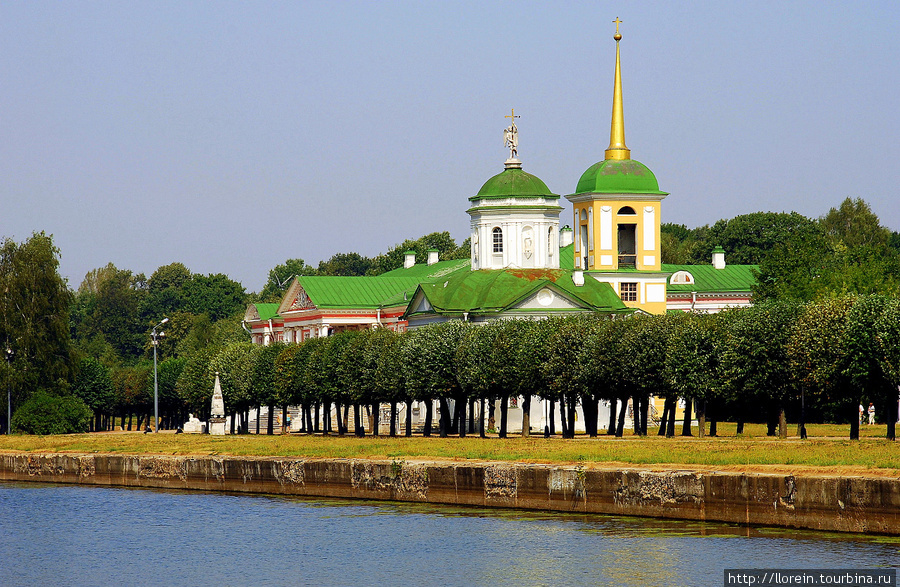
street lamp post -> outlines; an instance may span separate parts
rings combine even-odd
[[[6,433],[8,436],[11,432],[11,363],[14,352],[11,348],[7,347],[6,350],[6,357],[8,365],[7,374],[8,409],[7,428]]]
[[[164,332],[157,332],[158,328],[168,322],[168,318],[164,318],[161,322],[154,326],[152,330],[151,336],[154,354],[154,410],[155,428],[154,432],[158,434],[159,428],[158,403],[158,388],[157,365],[157,345],[158,347],[159,338],[166,336]]]

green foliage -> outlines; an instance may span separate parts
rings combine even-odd
[[[73,394],[80,399],[94,412],[109,412],[116,403],[116,396],[110,369],[97,360],[91,357],[86,357],[79,361],[77,372],[72,390]]]
[[[195,414],[205,414],[209,413],[214,384],[214,374],[209,365],[216,352],[213,348],[206,348],[195,353],[187,360],[176,382],[176,392],[182,404]]]
[[[70,341],[69,310],[72,296],[58,272],[59,250],[53,245],[52,236],[37,232],[21,245],[8,238],[0,242],[0,354],[7,349],[13,351],[10,376],[14,406],[24,402],[32,390],[40,386],[54,391],[65,389],[71,380],[74,370]]]
[[[815,222],[795,212],[787,213],[759,212],[734,217],[729,220],[720,220],[708,229],[703,242],[698,248],[694,263],[710,263],[713,247],[722,246],[725,250],[729,264],[758,264],[776,247],[789,239],[816,231]]]
[[[719,322],[714,315],[687,313],[680,313],[670,317],[671,330],[667,342],[665,372],[672,391],[682,397],[688,397],[700,400],[711,400],[719,396],[721,391],[719,367],[720,355],[722,351],[721,336],[717,329]]]
[[[470,254],[470,246],[468,238],[458,247],[448,231],[431,233],[414,240],[406,240],[373,259],[369,274],[378,275],[402,267],[404,263],[404,256],[407,251],[412,251],[416,253],[417,262],[423,262],[427,257],[427,251],[431,249],[438,250],[440,260],[446,260],[468,258]]]
[[[91,410],[82,400],[74,396],[59,396],[53,395],[40,388],[24,403],[15,412],[12,419],[12,427],[15,431],[39,435],[80,433],[87,431],[91,417]]]
[[[229,344],[217,353],[210,362],[210,368],[214,373],[218,372],[225,405],[227,412],[241,411],[253,405],[251,390],[252,384],[252,373],[253,355],[263,348],[248,342],[239,342]]]
[[[364,257],[354,252],[349,253],[337,253],[327,260],[319,263],[317,271],[319,275],[342,276],[361,276],[366,274],[370,269],[372,265],[372,261],[369,257]]]
[[[290,285],[295,277],[306,275],[316,275],[318,270],[306,264],[303,259],[288,259],[282,264],[277,265],[269,271],[267,282],[257,296],[259,301],[271,303],[280,302],[286,290]]]
[[[205,275],[195,274],[192,279],[184,284],[183,291],[187,304],[187,309],[194,314],[207,314],[212,321],[234,316],[242,312],[245,308],[248,297],[242,285],[232,280],[223,274],[215,274]]]

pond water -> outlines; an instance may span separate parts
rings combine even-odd
[[[0,482],[0,585],[198,584],[203,585],[623,585],[722,585],[725,568],[896,568],[900,563],[900,538],[822,533],[594,515],[582,515],[339,500],[315,500],[267,496]]]

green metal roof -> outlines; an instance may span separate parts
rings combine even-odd
[[[314,305],[322,309],[332,309],[375,308],[382,307],[382,302],[400,291],[415,287],[421,280],[414,277],[331,276],[302,276],[297,279]]]
[[[486,181],[476,196],[470,197],[469,201],[494,197],[559,197],[551,193],[549,189],[541,179],[518,168],[508,168]]]
[[[561,269],[570,270],[574,270],[574,242],[564,247],[560,248],[559,253],[559,264]]]
[[[424,263],[416,264],[409,268],[403,267],[386,272],[378,276],[379,278],[408,277],[413,277],[424,281],[434,278],[445,276],[455,272],[469,268],[471,264],[471,260],[466,258],[444,261],[440,261],[431,265]]]
[[[668,293],[689,292],[750,292],[756,281],[753,272],[758,269],[758,265],[727,265],[722,269],[717,269],[711,265],[685,265],[663,264],[661,267],[664,272],[673,274],[679,271],[686,271],[694,277],[694,284],[668,284],[667,289]]]
[[[650,169],[640,162],[632,159],[625,160],[606,160],[598,162],[586,170],[578,181],[575,193],[646,194],[667,195],[667,193],[659,190],[658,181]]]
[[[572,280],[572,271],[548,269],[505,269],[501,270],[482,270],[456,274],[447,279],[419,285],[419,289],[437,314],[456,314],[464,312],[478,314],[496,314],[511,308],[544,287],[548,287],[586,309],[603,312],[630,312],[608,284],[599,282],[591,278],[586,278],[583,286],[576,286]]]
[[[254,305],[261,320],[266,321],[272,319],[279,318],[278,309],[281,303],[255,303]]]

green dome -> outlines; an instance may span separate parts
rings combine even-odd
[[[486,198],[515,196],[520,197],[538,197],[555,196],[541,179],[524,171],[520,168],[507,168],[502,172],[492,177],[482,186],[477,195],[469,198],[471,200]]]
[[[666,195],[666,192],[659,191],[658,181],[650,169],[638,161],[631,159],[624,160],[604,160],[593,165],[585,171],[578,182],[575,193],[601,193],[628,194],[633,193]]]

